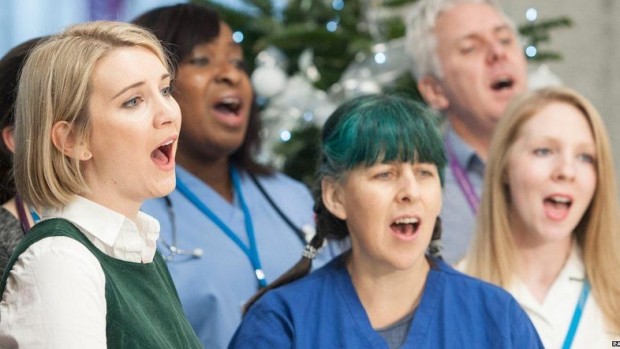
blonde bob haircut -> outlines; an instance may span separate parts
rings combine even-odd
[[[573,90],[563,87],[551,87],[527,93],[510,104],[497,126],[491,145],[485,176],[483,192],[473,245],[467,259],[466,272],[482,279],[508,288],[515,273],[514,251],[516,246],[512,238],[509,216],[510,204],[509,189],[505,182],[509,153],[519,134],[523,124],[547,105],[554,103],[565,103],[578,109],[587,120],[594,139],[596,155],[595,169],[597,176],[597,184],[591,203],[573,232],[575,240],[583,254],[586,276],[591,284],[593,295],[603,311],[612,330],[620,330],[620,278],[616,275],[620,267],[620,237],[617,220],[618,209],[617,205],[615,177],[610,142],[600,115],[590,102]]]
[[[77,156],[70,157],[64,154],[62,150],[55,147],[52,141],[52,126],[58,122],[68,122],[71,130],[69,136],[76,146],[84,144],[89,138],[92,131],[92,127],[88,105],[93,86],[92,76],[97,62],[117,48],[140,46],[146,48],[155,54],[172,75],[170,63],[160,43],[150,32],[133,24],[107,21],[96,21],[72,26],[60,33],[52,36],[35,47],[24,65],[19,84],[16,102],[16,126],[15,131],[16,145],[14,174],[17,190],[26,202],[37,207],[60,207],[67,204],[74,196],[86,192],[88,188],[80,168],[80,162]]]

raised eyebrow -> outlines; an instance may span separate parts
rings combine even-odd
[[[113,100],[127,91],[131,89],[145,84],[145,82],[143,81],[139,81],[124,88],[118,93],[111,98],[111,100]]]
[[[133,88],[135,88],[144,85],[145,83],[144,81],[140,81],[123,88],[121,91],[111,98],[111,100],[114,100],[125,92]],[[162,75],[160,80],[162,81],[166,79],[171,77],[172,76],[168,73],[166,73]]]

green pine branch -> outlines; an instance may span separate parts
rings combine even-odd
[[[537,62],[552,61],[557,61],[562,59],[562,55],[558,52],[544,49],[539,46],[542,44],[551,42],[551,31],[560,28],[566,28],[571,27],[573,23],[570,18],[563,16],[557,17],[525,23],[519,27],[519,33],[528,40],[527,45],[532,45],[536,47],[538,51],[535,56],[531,57],[528,56],[528,60]]]
[[[215,3],[211,0],[191,0],[194,2],[206,4],[218,10],[223,21],[229,24],[234,31],[241,31],[244,35],[243,45],[246,62],[250,71],[254,70],[254,59],[259,52],[271,46],[275,47],[283,52],[288,61],[287,73],[291,75],[297,73],[299,69],[297,62],[301,54],[307,49],[313,50],[314,63],[320,75],[320,79],[315,82],[316,87],[325,91],[340,79],[342,75],[357,53],[364,52],[369,53],[372,46],[376,43],[370,35],[368,25],[365,21],[364,15],[366,0],[344,0],[344,8],[339,11],[332,9],[332,0],[289,0],[281,13],[277,13],[271,0],[241,0],[250,11],[242,11]],[[292,135],[290,140],[275,147],[272,151],[285,159],[283,171],[293,177],[310,184],[314,172],[319,130],[316,125],[308,124],[291,131]],[[561,60],[561,54],[540,47],[540,44],[548,43],[552,40],[551,34],[555,29],[572,27],[572,19],[563,16],[521,24],[518,29],[521,35],[538,49],[537,56],[528,59],[536,61]],[[381,19],[378,24],[382,37],[387,41],[404,36],[406,31],[405,24],[400,16]],[[415,82],[409,72],[403,72],[386,91],[401,93],[422,100]],[[412,4],[418,0],[382,0],[381,5],[397,14],[399,7]],[[338,29],[332,33],[325,28],[330,21],[337,21]]]

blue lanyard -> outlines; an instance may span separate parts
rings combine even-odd
[[[15,194],[15,200],[18,216],[22,229],[23,233],[26,234],[31,228],[25,209],[27,207],[35,224],[40,221],[40,217],[35,210],[24,203],[19,194]]]
[[[569,349],[571,346],[577,329],[582,315],[584,305],[587,300],[590,291],[590,287],[589,283],[586,278],[584,282],[578,301],[573,314],[569,329],[567,333],[563,344],[562,349]]]
[[[29,207],[29,210],[35,224],[39,222],[41,219],[37,212],[31,207]]]
[[[231,176],[235,192],[238,196],[239,201],[244,215],[245,227],[249,243],[249,247],[235,234],[229,226],[225,223],[210,209],[179,179],[178,172],[176,178],[176,189],[192,203],[197,208],[219,227],[245,254],[248,258],[252,266],[260,288],[267,286],[267,281],[260,260],[256,244],[255,237],[251,215],[243,196],[241,189],[239,175],[235,168],[231,168]]]
[[[465,196],[470,207],[473,213],[476,214],[478,210],[480,199],[476,193],[472,184],[468,176],[466,171],[460,164],[457,159],[448,136],[448,133],[444,138],[445,143],[450,167],[455,176],[458,184],[461,190]]]

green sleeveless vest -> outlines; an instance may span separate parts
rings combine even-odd
[[[108,348],[202,348],[200,343],[183,312],[177,292],[164,261],[159,252],[156,252],[153,263],[144,264],[122,261],[106,255],[90,242],[87,237],[68,221],[63,219],[49,219],[36,224],[14,251],[0,283],[0,294],[4,293],[9,272],[20,254],[33,244],[46,237],[59,236],[69,237],[83,244],[98,259],[105,276],[105,296],[107,305],[106,330]]]

